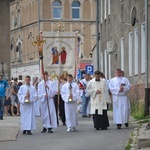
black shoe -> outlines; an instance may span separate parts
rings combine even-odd
[[[121,129],[121,124],[117,124],[117,129]]]
[[[0,120],[3,120],[3,117],[0,117]]]
[[[66,126],[65,122],[64,124],[63,122],[63,126]]]
[[[48,128],[48,133],[53,133],[52,129],[50,128]]]
[[[23,130],[22,134],[26,134],[26,130]]]
[[[45,128],[42,128],[44,129],[40,132],[43,133],[44,133],[48,130]]]
[[[125,126],[128,127],[130,125],[127,123],[125,123]]]
[[[92,115],[89,114],[88,117],[90,118]]]
[[[100,130],[100,128],[96,128],[96,130]]]
[[[28,131],[27,132],[28,135],[32,135],[31,131],[30,130]]]
[[[83,118],[87,117],[87,115],[82,115]]]

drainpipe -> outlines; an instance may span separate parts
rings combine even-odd
[[[38,13],[38,33],[40,33],[40,0],[38,0],[38,11],[37,9]]]
[[[96,39],[97,47],[97,70],[100,70],[100,64],[99,59],[100,61],[99,48],[100,35],[99,26],[99,0],[96,0],[96,23],[97,35]]]
[[[145,0],[145,102],[144,111],[144,115],[147,116],[149,115],[149,93],[150,89],[148,87],[148,0]]]

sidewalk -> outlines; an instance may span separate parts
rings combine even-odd
[[[131,121],[130,119],[131,123],[137,124],[137,128],[134,129],[133,133],[131,133],[130,138],[132,142],[130,143],[131,149],[129,150],[139,150],[137,149],[144,150],[150,150],[150,129],[146,130],[146,127],[148,123],[140,123],[136,121],[131,117],[132,118]]]
[[[0,142],[5,141],[12,141],[17,140],[17,136],[20,129],[20,115],[19,117],[17,116],[13,117],[9,116],[8,117],[4,117],[4,120],[0,120]]]

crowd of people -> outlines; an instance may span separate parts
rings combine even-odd
[[[2,76],[0,76],[0,119],[3,120],[3,108],[5,108],[5,114],[7,117],[9,108],[11,105],[11,116],[21,115],[21,126],[22,134],[32,135],[32,130],[36,129],[36,116],[41,116],[43,129],[42,127],[41,133],[53,133],[53,129],[58,127],[60,119],[61,119],[63,125],[67,127],[67,132],[75,131],[78,123],[78,117],[77,113],[81,113],[83,118],[93,116],[93,122],[95,130],[106,130],[109,126],[109,120],[107,114],[108,106],[111,102],[113,106],[113,114],[114,122],[119,130],[121,129],[123,124],[127,127],[129,126],[130,102],[127,94],[131,86],[129,81],[124,75],[121,69],[116,69],[115,74],[116,76],[110,80],[106,80],[104,74],[99,71],[95,71],[93,79],[89,74],[85,74],[84,79],[78,80],[80,81],[75,81],[72,75],[68,74],[66,79],[59,77],[57,81],[53,81],[49,80],[49,76],[48,72],[44,72],[44,76],[42,81],[35,86],[31,85],[31,81],[30,76],[26,76],[25,80],[25,84],[18,86],[16,78],[13,83],[2,80]],[[9,103],[9,105],[4,106],[4,102]],[[14,113],[14,105],[16,108],[16,113]]]
[[[20,116],[20,107],[17,93],[18,93],[19,88],[22,84],[20,81],[18,84],[18,79],[16,78],[15,77],[13,81],[11,80],[4,80],[2,75],[0,75],[0,120],[3,120],[3,116]]]

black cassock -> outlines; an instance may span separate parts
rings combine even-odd
[[[108,126],[109,128],[109,122],[107,114],[107,110],[103,110],[103,115],[99,115],[98,112],[98,110],[95,110],[95,114],[93,114],[93,118],[94,128],[98,129],[97,130],[101,128],[102,129],[107,129]]]

